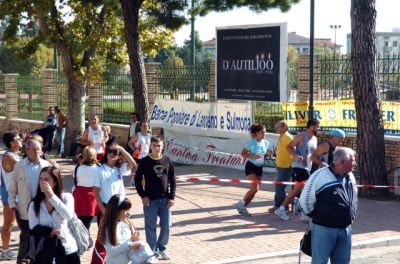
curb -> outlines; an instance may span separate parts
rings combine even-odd
[[[253,255],[238,257],[213,261],[204,262],[199,264],[217,264],[238,263],[243,263],[247,261],[266,259],[274,258],[279,257],[285,257],[298,256],[299,252],[299,249],[294,249],[290,250],[276,252],[266,253]],[[384,247],[389,246],[400,245],[400,236],[391,237],[379,238],[354,242],[351,249],[362,249],[367,248]]]

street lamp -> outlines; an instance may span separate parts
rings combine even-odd
[[[336,44],[336,30],[341,28],[341,25],[330,25],[330,28],[333,29],[334,29],[334,43],[333,52],[333,56],[335,59]]]

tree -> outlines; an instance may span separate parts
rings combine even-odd
[[[122,8],[125,26],[125,36],[130,63],[136,110],[144,119],[148,119],[148,113],[149,107],[147,95],[147,84],[145,79],[145,75],[142,50],[139,35],[139,17],[141,9],[144,15],[153,18],[154,24],[173,30],[177,29],[187,22],[184,11],[188,10],[189,0],[172,0],[166,1],[146,0],[119,0]],[[196,4],[194,8],[189,10],[190,14],[203,16],[212,11],[220,12],[229,10],[240,7],[248,7],[255,12],[259,12],[274,8],[278,8],[283,11],[288,11],[292,5],[299,2],[301,0],[278,0],[274,1],[256,0],[232,0],[228,1],[224,0],[195,0]]]
[[[358,165],[360,176],[360,183],[376,184],[381,185],[387,185],[387,177],[385,165],[385,151],[384,130],[377,78],[376,65],[376,42],[375,38],[376,24],[376,15],[375,0],[352,0],[351,9],[352,45],[352,56],[351,54],[352,67],[353,87],[355,102],[357,125],[357,143]],[[380,195],[387,192],[381,189],[365,189],[366,193],[370,195]]]
[[[186,65],[190,65],[192,64],[191,49],[191,38],[184,40],[184,45],[180,48],[177,51],[177,55],[182,58],[185,64]],[[195,39],[194,37],[195,43],[195,63],[198,63],[202,61],[200,57],[201,53],[203,49],[203,43],[200,39],[199,34],[196,30],[195,32]]]

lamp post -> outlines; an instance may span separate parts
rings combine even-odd
[[[335,59],[336,44],[336,30],[340,29],[341,27],[341,25],[330,25],[330,28],[333,29],[334,29],[334,43],[333,52],[333,56]]]

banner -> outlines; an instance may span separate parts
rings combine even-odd
[[[153,126],[176,131],[185,131],[194,135],[200,135],[232,138],[244,135],[248,135],[248,131],[252,123],[252,112],[251,103],[225,103],[221,102],[213,103],[199,103],[184,101],[156,99],[150,117],[150,123]]]
[[[229,138],[225,139],[210,137],[206,137],[196,136],[185,132],[166,129],[164,131],[165,143],[164,152],[172,161],[185,164],[208,165],[232,168],[244,170],[244,166],[246,162],[240,155],[241,151],[250,139],[249,133],[238,138]],[[270,145],[270,149],[275,150],[278,140],[278,134],[266,134],[265,139],[269,141]],[[265,167],[266,171],[275,171],[275,164],[274,160],[268,160]]]
[[[314,113],[314,117],[320,121],[321,130],[329,130],[333,128],[340,128],[347,132],[352,132],[356,133],[357,126],[354,100],[339,100],[335,101],[317,101],[313,104],[315,108]],[[298,102],[294,103],[283,103],[283,109],[285,118],[291,131],[304,130],[308,119],[308,102]],[[385,133],[385,135],[391,135],[400,136],[400,103],[396,102],[382,102],[382,109]]]
[[[281,23],[277,24],[257,25],[247,25],[223,27],[216,28],[216,37],[217,54],[216,65],[216,90],[218,99],[250,100],[280,102],[286,102],[287,80],[287,36],[286,23]]]

